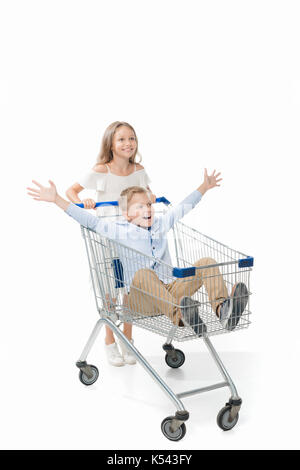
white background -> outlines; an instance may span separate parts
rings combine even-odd
[[[2,176],[1,265],[1,449],[254,449],[299,448],[299,281],[298,178],[300,106],[299,25],[299,3],[295,1],[169,1],[66,1],[10,1],[0,3],[0,81],[1,135],[0,144]],[[103,332],[89,359],[99,367],[101,379],[92,387],[86,389],[79,381],[75,364],[97,317],[89,281],[87,261],[78,226],[55,206],[30,200],[25,189],[33,179],[46,183],[49,178],[54,180],[62,194],[82,173],[93,166],[105,128],[114,120],[126,120],[136,128],[144,164],[151,178],[153,192],[178,202],[202,182],[203,167],[222,170],[223,186],[208,193],[186,222],[228,245],[255,257],[252,285],[252,327],[245,331],[211,339],[231,373],[243,401],[239,424],[230,432],[224,433],[215,424],[216,415],[229,397],[229,392],[224,389],[184,400],[190,415],[186,437],[178,443],[167,441],[160,432],[161,420],[175,412],[175,408],[139,365],[117,369],[107,365],[103,349]],[[176,391],[202,386],[221,379],[202,342],[193,341],[179,345],[188,357],[182,370],[167,370],[159,336],[136,329],[135,342],[143,354]]]

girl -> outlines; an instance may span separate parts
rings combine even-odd
[[[101,149],[94,167],[67,190],[66,193],[68,199],[74,203],[83,203],[86,209],[95,209],[95,201],[91,198],[80,200],[79,193],[84,189],[92,189],[96,191],[96,198],[97,202],[118,200],[121,192],[128,187],[133,186],[141,186],[146,188],[150,191],[149,185],[150,180],[143,166],[136,162],[136,156],[138,152],[138,142],[136,134],[132,126],[126,122],[116,121],[108,126],[103,136]],[[108,362],[115,366],[121,366],[125,364],[136,364],[135,358],[124,347],[121,342],[120,345],[122,352],[121,356],[112,331],[106,326],[105,349],[107,354]],[[99,216],[116,216],[120,213],[118,207],[112,206],[101,206],[96,209]],[[128,339],[132,342],[132,325],[128,323],[124,323],[124,333]],[[113,310],[113,305],[116,301],[116,298],[111,298],[107,293],[106,298],[109,308]],[[114,291],[114,286],[110,285],[105,292]],[[123,301],[126,305],[127,297],[124,293]],[[112,269],[109,278],[114,279]],[[153,202],[157,199],[152,195]]]

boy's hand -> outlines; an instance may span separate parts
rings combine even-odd
[[[205,167],[204,176],[204,181],[202,184],[198,189],[201,193],[203,196],[205,193],[205,192],[212,188],[220,186],[220,184],[217,184],[223,179],[221,178],[218,179],[221,173],[220,172],[216,174],[215,175],[216,170],[215,169],[211,175],[208,175],[207,170]]]
[[[70,204],[70,202],[63,199],[57,192],[55,184],[49,179],[50,187],[45,187],[33,180],[31,181],[40,189],[32,188],[27,188],[28,192],[28,195],[32,196],[34,200],[41,201],[52,202],[62,209],[66,210]]]
[[[27,188],[28,192],[28,195],[32,196],[35,200],[41,201],[52,202],[56,202],[57,192],[55,184],[50,180],[49,179],[50,187],[45,187],[41,185],[41,184],[34,180],[31,181],[40,189],[34,188]]]

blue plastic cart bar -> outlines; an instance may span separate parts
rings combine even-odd
[[[95,207],[106,206],[118,206],[118,201],[105,201],[103,202],[97,202],[95,206]],[[164,197],[158,197],[160,198],[156,198],[156,203],[163,203],[166,205],[170,205],[171,203]],[[82,203],[77,203],[79,204],[75,204],[79,207],[84,208],[84,204]]]
[[[174,267],[172,273],[174,277],[179,278],[183,278],[191,276],[195,276],[196,272],[196,267],[192,266],[190,267],[184,268]],[[254,264],[254,258],[249,256],[247,258],[241,259],[238,260],[238,267],[241,268],[248,267],[252,267]],[[215,265],[211,265],[211,267],[218,266],[226,265],[231,263],[219,263]],[[236,264],[236,261],[231,262]],[[197,268],[200,269],[202,268]]]
[[[238,264],[239,268],[246,267],[252,267],[254,264],[254,258],[249,256],[247,258],[243,259],[239,259]]]
[[[195,267],[181,268],[176,267],[174,268],[173,269],[173,276],[179,278],[183,278],[191,276],[195,276],[196,270],[196,268]]]

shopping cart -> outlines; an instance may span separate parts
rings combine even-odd
[[[178,222],[169,233],[169,249],[173,260],[176,260],[176,267],[161,262],[159,267],[160,273],[170,286],[179,280],[180,290],[189,300],[186,317],[179,314],[184,311],[174,288],[172,297],[162,301],[159,288],[152,291],[147,282],[152,282],[151,273],[154,263],[153,258],[145,255],[138,251],[81,226],[82,235],[85,243],[97,309],[100,316],[76,365],[80,369],[79,376],[81,382],[88,386],[94,384],[100,376],[97,367],[87,363],[87,357],[103,325],[108,326],[131,352],[142,366],[173,402],[177,411],[162,421],[161,429],[165,437],[173,441],[181,440],[186,432],[185,422],[189,419],[189,414],[180,399],[224,387],[229,387],[231,395],[227,403],[220,411],[217,417],[217,423],[222,430],[229,431],[237,424],[242,401],[233,382],[210,340],[209,336],[245,329],[250,325],[250,314],[249,299],[247,295],[246,307],[237,321],[224,325],[218,318],[213,300],[209,294],[221,282],[229,295],[237,284],[242,283],[250,294],[250,275],[253,264],[253,258],[242,254],[182,223]],[[160,335],[166,338],[163,348],[167,365],[172,368],[179,368],[185,363],[184,352],[174,347],[173,341],[182,342],[199,338],[203,339],[223,378],[221,382],[208,386],[178,393],[174,393],[134,345],[125,336],[119,327],[125,322],[130,323]],[[132,260],[133,269],[144,274],[143,283],[133,283],[136,296],[131,300],[133,286],[126,286],[126,276],[123,270],[122,260]],[[166,198],[157,198],[162,212],[168,210],[169,202]],[[205,265],[193,266],[195,260],[207,260]],[[187,314],[194,311],[193,306],[197,306],[199,317]],[[201,279],[201,287],[195,290],[195,282],[196,278]],[[98,205],[118,205],[116,201],[96,204]],[[165,312],[173,311],[173,317]]]

